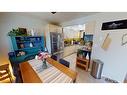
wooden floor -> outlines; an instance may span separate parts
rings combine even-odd
[[[73,54],[64,58],[66,60],[70,62],[70,68],[75,71],[77,72],[77,76],[76,83],[107,83],[104,78],[100,79],[96,79],[90,75],[90,72],[86,72],[86,71],[80,68],[76,67],[76,55],[77,57],[76,53]]]

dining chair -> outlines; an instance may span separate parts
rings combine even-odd
[[[8,78],[10,79],[10,82],[12,82],[12,78],[11,73],[9,68],[9,64],[3,64],[5,65],[1,65],[0,68],[0,81],[2,81]]]

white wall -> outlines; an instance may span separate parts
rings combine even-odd
[[[85,33],[88,34],[94,34],[95,30],[95,26],[96,22],[94,21],[90,22],[89,22],[85,24],[86,29],[85,27]]]
[[[68,26],[78,25],[82,25],[88,23],[95,21],[97,20],[95,19],[94,18],[98,15],[94,15],[90,16],[84,17],[70,21],[62,23],[60,25],[65,27]],[[99,12],[98,14],[100,14]],[[86,28],[86,27],[85,26],[85,28]]]
[[[127,72],[127,45],[121,46],[122,39],[122,35],[126,33],[127,33],[127,29],[115,30],[105,31],[101,31],[101,27],[103,22],[106,22],[116,20],[126,19],[127,17],[127,13],[100,13],[93,16],[86,17],[79,19],[68,22],[62,24],[63,26],[77,24],[77,23],[81,24],[86,23],[93,21],[97,22],[96,23],[95,26],[94,41],[92,53],[92,57],[93,59],[97,58],[103,61],[104,62],[104,66],[102,74],[103,76],[116,80],[120,82],[123,82],[126,74]],[[107,33],[109,33],[112,40],[111,44],[108,49],[109,50],[105,51],[101,48],[101,46]]]
[[[0,54],[6,56],[7,56],[8,52],[12,50],[12,47],[10,39],[7,35],[8,32],[14,28],[23,27],[29,29],[33,29],[33,28],[38,31],[41,36],[42,32],[44,32],[44,28],[47,23],[47,22],[41,20],[30,16],[22,15],[24,14],[14,13],[0,13]]]
[[[102,60],[104,62],[103,75],[104,76],[105,76],[118,81],[121,82],[123,82],[126,74],[127,72],[127,58],[126,60],[127,52],[127,45],[123,46],[121,46],[122,40],[122,35],[126,33],[127,33],[127,29],[118,30],[102,31],[101,30],[102,23],[104,22],[116,20],[125,19],[127,18],[127,13],[105,13],[98,15],[96,18],[97,22],[96,20],[96,25],[94,39],[93,53],[92,57],[94,58],[98,58]],[[109,47],[107,51],[105,51],[101,48],[101,44],[102,45],[106,35],[108,34],[106,33],[109,33],[112,41],[110,46]]]

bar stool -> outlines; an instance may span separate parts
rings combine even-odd
[[[8,78],[10,79],[10,82],[12,82],[12,78],[11,73],[9,69],[9,64],[3,64],[5,65],[0,65],[0,81],[2,81]]]

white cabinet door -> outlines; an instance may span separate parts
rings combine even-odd
[[[72,29],[68,29],[64,28],[63,31],[65,40],[67,38],[78,38],[79,36],[79,31],[76,31]]]
[[[56,26],[55,25],[51,25],[50,23],[49,28],[49,32],[56,32],[57,30]]]
[[[62,27],[55,25],[49,24],[49,31],[52,32],[57,32],[62,33]]]
[[[57,25],[57,30],[56,31],[60,33],[62,33],[62,27],[58,26]]]

